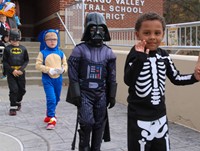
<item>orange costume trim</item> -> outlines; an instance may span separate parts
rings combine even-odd
[[[0,14],[2,14],[8,17],[13,17],[14,16],[16,11],[15,8],[15,4],[10,2],[6,2],[6,3],[3,9],[1,11],[0,9]]]

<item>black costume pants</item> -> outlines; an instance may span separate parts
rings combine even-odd
[[[23,97],[26,92],[25,87],[26,82],[25,77],[25,71],[23,74],[18,77],[16,77],[12,74],[11,73],[7,73],[7,80],[9,88],[9,92],[10,106],[13,107],[17,106],[20,102],[21,103]]]
[[[107,106],[106,105],[106,93],[102,93],[99,97],[96,95],[95,94],[92,98],[92,94],[90,94],[82,93],[81,102],[81,106],[79,109],[79,115],[80,131],[82,132],[82,136],[85,136],[80,138],[84,139],[79,141],[79,146],[83,148],[87,148],[89,147],[89,143],[91,146],[91,150],[89,151],[100,151],[101,144],[102,140],[105,123]],[[90,133],[92,133],[92,137],[91,144],[90,142]],[[81,133],[79,133],[80,135],[81,137]]]
[[[170,149],[169,140],[168,129],[168,125],[167,121],[166,116],[163,117],[153,121],[146,121],[136,120],[132,118],[129,115],[128,120],[128,151],[169,151]]]

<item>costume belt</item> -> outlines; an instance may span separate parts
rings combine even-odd
[[[12,69],[19,70],[21,67],[22,66],[11,66]]]

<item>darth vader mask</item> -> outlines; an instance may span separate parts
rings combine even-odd
[[[91,42],[98,46],[98,45],[102,45],[103,41],[105,37],[105,32],[104,27],[100,26],[94,26],[96,25],[92,26],[91,26],[90,30]]]
[[[93,44],[94,45],[98,46],[103,44],[103,41],[109,41],[111,40],[108,29],[106,25],[106,23],[103,15],[100,13],[94,12],[90,12],[92,13],[88,13],[85,19],[85,29],[81,41],[85,41]]]

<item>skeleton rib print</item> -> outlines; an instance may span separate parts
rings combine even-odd
[[[149,57],[147,61],[145,62],[144,63],[143,68],[139,75],[138,79],[137,79],[135,87],[136,89],[136,93],[139,97],[143,98],[149,96],[147,95],[151,95],[151,102],[153,105],[157,105],[160,103],[161,99],[165,92],[165,88],[166,72],[166,67],[163,61],[160,61],[163,59],[158,59],[162,57],[161,56],[157,54],[155,57]]]

